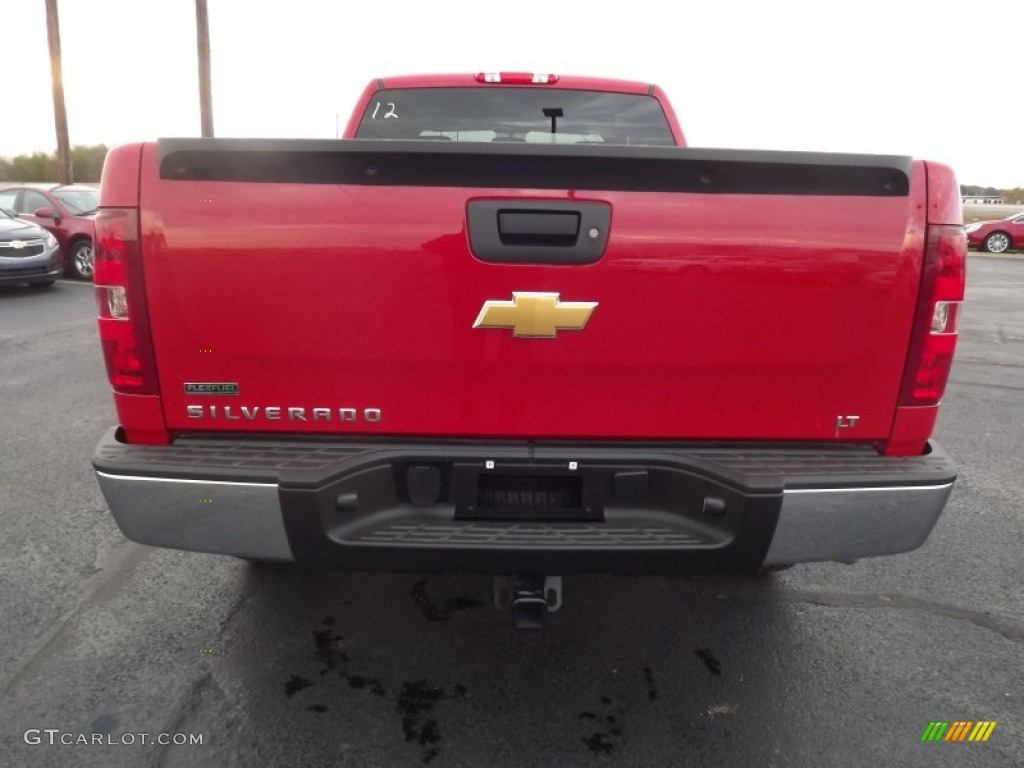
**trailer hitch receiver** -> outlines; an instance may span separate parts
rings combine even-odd
[[[545,627],[548,613],[557,611],[562,606],[562,578],[558,576],[518,576],[495,576],[493,583],[493,598],[495,607],[501,610],[511,608],[516,628],[523,630],[539,630]]]

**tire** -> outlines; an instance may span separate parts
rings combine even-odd
[[[77,279],[86,280],[92,280],[94,272],[93,245],[91,240],[87,239],[79,239],[72,245],[70,253],[70,261],[71,275]]]
[[[1006,232],[997,231],[988,235],[983,242],[983,246],[986,251],[990,253],[1002,253],[1008,250],[1011,244],[1011,238]]]

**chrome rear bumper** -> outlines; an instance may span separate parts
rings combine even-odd
[[[585,572],[672,572],[749,569],[764,565],[851,559],[907,552],[923,545],[942,512],[955,479],[955,467],[936,444],[925,457],[885,458],[866,450],[651,444],[514,444],[321,442],[293,443],[191,439],[169,446],[130,446],[120,442],[112,429],[98,446],[94,460],[99,485],[120,528],[128,538],[148,545],[352,570],[580,573]],[[598,478],[594,487],[607,488],[600,521],[460,520],[454,485],[433,504],[417,506],[404,497],[400,475],[409,464],[483,468],[485,455],[506,471],[522,473],[568,466],[566,459]],[[616,472],[649,473],[647,496],[617,496]],[[711,496],[726,499],[726,511],[711,517],[701,500]]]
[[[293,560],[285,531],[276,484],[195,480],[115,475],[97,472],[98,482],[111,511],[125,536],[134,541],[161,547],[239,556],[252,559]]]
[[[848,560],[907,552],[920,547],[933,529],[950,495],[953,482],[938,485],[864,488],[795,489],[785,491],[778,521],[764,565],[777,565],[819,561]]]

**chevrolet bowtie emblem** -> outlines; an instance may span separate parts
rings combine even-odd
[[[558,293],[513,292],[513,301],[501,301],[489,300],[485,302],[474,324],[473,328],[492,328],[511,329],[515,338],[555,338],[559,330],[583,330],[598,302],[560,302]]]

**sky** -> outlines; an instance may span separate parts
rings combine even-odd
[[[438,72],[525,71],[623,78],[657,83],[667,91],[692,146],[905,154],[951,165],[961,183],[1007,188],[1024,185],[1024,58],[1012,42],[1024,29],[1024,0],[965,2],[901,0],[731,2],[727,0],[534,1],[396,0],[331,2],[327,0],[209,0],[214,117],[216,136],[333,138],[368,81],[380,76]],[[200,134],[194,0],[59,0],[64,82],[72,144],[109,144]],[[0,104],[0,156],[55,148],[44,0],[1,0],[4,35],[0,50],[9,67]]]

